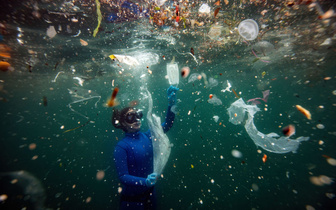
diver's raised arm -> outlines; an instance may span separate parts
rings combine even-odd
[[[177,100],[176,95],[176,94],[179,89],[179,88],[172,86],[170,86],[167,90],[168,103],[168,107],[167,112],[164,123],[162,124],[163,130],[165,133],[170,130],[170,129],[173,125],[174,120],[175,116],[176,115],[172,112],[171,107],[175,105]]]

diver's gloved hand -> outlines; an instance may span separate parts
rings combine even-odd
[[[149,175],[148,176],[146,180],[146,185],[147,187],[151,187],[154,186],[157,180],[157,173],[153,173]]]
[[[175,105],[177,100],[176,98],[176,94],[179,89],[180,88],[175,87],[171,85],[167,90],[168,102],[169,106],[171,106]]]

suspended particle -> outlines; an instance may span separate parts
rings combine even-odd
[[[91,202],[92,198],[91,197],[87,197],[85,202],[87,203]]]
[[[99,170],[101,171],[98,171],[96,175],[96,179],[99,181],[103,179],[105,175],[105,172],[103,170]]]
[[[241,152],[237,150],[235,150],[235,149],[231,151],[232,156],[236,158],[241,158],[243,156]]]
[[[2,194],[1,196],[0,194],[0,202],[2,202],[6,200],[7,200],[8,196],[6,194]]]
[[[190,73],[190,68],[188,67],[183,67],[181,70],[181,76],[184,78],[188,77]]]
[[[282,129],[282,131],[284,135],[289,137],[295,134],[295,126],[293,125],[289,125],[285,127]]]
[[[36,149],[36,144],[35,143],[31,143],[29,146],[29,149],[32,150]]]
[[[318,124],[315,126],[319,129],[324,129],[326,127],[322,124]]]

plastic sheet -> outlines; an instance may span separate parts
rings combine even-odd
[[[201,75],[197,73],[194,73],[190,75],[188,79],[188,83],[194,82],[194,81],[198,80]]]
[[[210,6],[208,4],[204,3],[203,3],[199,9],[199,13],[208,14],[210,14]]]
[[[217,80],[213,78],[209,78],[208,83],[208,88],[212,88],[217,86],[218,84],[218,80]]]
[[[242,124],[244,120],[245,116],[245,112],[247,112],[248,117],[245,123],[245,129],[248,134],[255,144],[270,152],[277,153],[286,153],[291,152],[296,153],[297,150],[301,141],[305,141],[309,140],[309,137],[299,137],[295,139],[291,139],[290,137],[286,137],[282,136],[282,137],[275,133],[264,134],[258,131],[255,125],[253,120],[254,114],[261,110],[255,105],[246,105],[242,98],[240,98],[233,103],[228,109],[229,114],[230,118],[229,121],[235,125]]]
[[[211,99],[208,100],[208,103],[215,105],[215,106],[222,105],[222,101],[215,95],[213,95]]]
[[[208,31],[208,36],[213,40],[220,41],[221,39],[220,37],[222,33],[223,27],[219,25],[215,25],[211,27],[209,33]]]
[[[154,170],[153,172],[158,174],[159,175],[161,174],[167,162],[171,152],[171,145],[169,139],[165,133],[164,132],[162,127],[160,118],[154,114],[152,114],[153,102],[151,95],[148,90],[145,90],[147,94],[149,103],[149,109],[147,115],[147,119],[149,128],[151,132],[152,143],[153,147],[153,158]]]
[[[258,42],[251,47],[258,52],[263,54],[264,55],[268,54],[269,53],[270,53],[275,50],[274,45],[267,41],[262,41]]]
[[[139,65],[139,63],[137,59],[133,57],[124,55],[117,55],[116,54],[108,56],[112,59],[116,58],[120,63],[124,63],[131,66],[135,66],[134,67]]]

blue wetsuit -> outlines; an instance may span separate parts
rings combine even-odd
[[[149,174],[153,173],[153,150],[150,129],[146,132],[126,133],[124,138],[116,145],[114,152],[114,159],[117,171],[122,187],[120,209],[155,209],[155,198],[154,187],[146,187],[146,179]],[[162,126],[165,133],[172,127],[175,115],[171,110],[171,106],[168,106],[168,109],[165,121]]]

